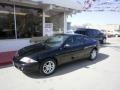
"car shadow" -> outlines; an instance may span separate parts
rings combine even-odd
[[[110,56],[105,54],[99,53],[99,54],[96,60],[92,61],[88,60],[89,59],[80,60],[73,62],[69,63],[59,66],[55,72],[56,73],[51,74],[53,75],[45,76],[41,76],[39,73],[35,72],[24,72],[24,74],[31,78],[37,79],[41,79],[39,78],[43,79],[57,76],[63,75],[74,71],[80,69],[84,68],[88,68],[89,70],[89,66],[100,62],[104,60],[107,60],[105,59],[109,57]]]
[[[108,42],[105,43],[100,45],[101,48],[104,48],[109,46],[110,45],[112,44]]]

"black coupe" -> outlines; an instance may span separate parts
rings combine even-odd
[[[49,75],[53,73],[55,71],[56,67],[62,64],[73,61],[78,60],[84,58],[90,58],[88,59],[92,60],[96,59],[99,47],[99,42],[86,36],[78,34],[59,34],[52,36],[47,39],[44,43],[40,43],[28,46],[21,49],[17,52],[13,59],[13,65],[17,68],[22,71],[36,71],[36,70],[42,74],[43,75]]]

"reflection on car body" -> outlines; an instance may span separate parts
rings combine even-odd
[[[90,60],[94,60],[96,59],[99,47],[99,44],[97,40],[91,39],[86,36],[78,34],[58,34],[51,37],[50,37],[43,43],[42,44],[40,43],[25,47],[21,49],[16,53],[18,54],[14,56],[13,61],[15,67],[23,71],[36,71],[36,70],[42,74],[43,75],[49,75],[53,73],[55,71],[56,67],[62,64],[73,61],[78,60],[84,58],[89,58]]]

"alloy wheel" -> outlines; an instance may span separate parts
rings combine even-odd
[[[93,49],[95,50],[92,50],[90,57],[91,61],[92,60],[96,59],[97,55],[97,50]]]
[[[43,65],[43,66],[42,70],[44,74],[48,75],[54,72],[56,66],[54,61],[50,60],[48,61],[46,61]]]

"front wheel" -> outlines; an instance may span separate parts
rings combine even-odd
[[[96,59],[97,55],[97,53],[98,53],[96,49],[93,49],[90,54],[90,58],[89,56],[90,60],[92,60],[92,61]]]
[[[50,59],[47,59],[40,64],[40,73],[43,75],[49,75],[53,73],[55,71],[56,67],[56,63],[54,59],[48,58]]]

